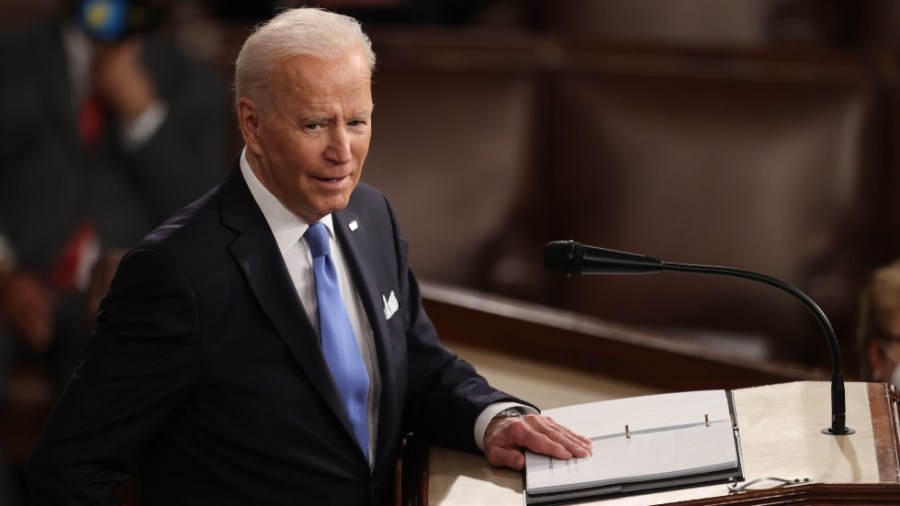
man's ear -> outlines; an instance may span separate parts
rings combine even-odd
[[[260,155],[262,150],[260,142],[260,113],[258,108],[254,101],[247,97],[240,97],[237,102],[237,114],[239,125],[242,136],[249,150],[256,155]]]

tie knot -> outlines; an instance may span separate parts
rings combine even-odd
[[[316,222],[310,226],[304,235],[305,236],[313,258],[317,258],[329,255],[330,253],[330,249],[328,233],[326,226],[320,222]]]

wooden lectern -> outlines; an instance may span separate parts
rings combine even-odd
[[[900,419],[898,415],[899,392],[886,384],[847,382],[847,425],[857,433],[847,436],[830,436],[820,432],[831,424],[830,385],[822,373],[789,366],[781,368],[728,359],[715,365],[720,356],[688,352],[691,366],[708,360],[712,374],[704,381],[688,372],[689,380],[677,380],[671,390],[714,388],[733,388],[744,462],[744,483],[760,480],[743,491],[735,492],[722,484],[619,497],[584,503],[610,506],[667,504],[694,505],[863,504],[881,505],[900,504]],[[510,331],[529,342],[522,353],[526,356],[542,346],[560,351],[576,345],[581,350],[587,341],[619,350],[616,360],[638,364],[648,358],[668,353],[668,370],[678,370],[680,363],[671,343],[656,342],[654,337],[598,322],[584,322],[578,317],[543,308],[519,304],[437,286],[425,286],[426,308],[446,341],[477,339],[481,345],[515,353],[503,343]],[[401,503],[405,506],[468,505],[524,505],[521,473],[491,467],[482,456],[466,454],[441,448],[420,446],[412,436],[404,444]],[[788,485],[766,478],[790,480]],[[760,381],[755,385],[747,385],[747,378]],[[457,322],[469,322],[464,332]],[[620,351],[633,346],[633,355]]]
[[[583,503],[610,506],[671,504],[696,506],[719,505],[834,504],[844,505],[865,504],[881,505],[900,504],[900,462],[898,458],[898,391],[883,384],[847,383],[847,405],[856,433],[849,436],[830,436],[820,433],[827,426],[830,410],[828,382],[795,382],[734,390],[735,401],[741,436],[745,481],[761,480],[743,492],[731,492],[726,483],[607,499]],[[482,457],[440,448],[416,449],[406,447],[407,458],[419,457],[419,470],[408,469],[405,478],[414,482],[416,487],[405,489],[404,505],[466,505],[517,506],[523,504],[521,473],[493,468]],[[787,485],[765,478],[779,478],[799,483]]]

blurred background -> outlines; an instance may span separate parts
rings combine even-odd
[[[548,240],[573,239],[586,244],[641,253],[667,261],[723,265],[769,274],[801,288],[823,308],[837,331],[849,377],[857,371],[853,337],[859,291],[874,268],[900,256],[900,204],[898,70],[900,51],[900,0],[503,0],[324,0],[314,4],[358,17],[370,35],[377,55],[373,143],[362,179],[388,193],[411,245],[411,263],[420,279],[510,297],[655,331],[680,340],[755,359],[785,361],[811,368],[830,368],[830,357],[816,322],[801,304],[775,289],[747,281],[682,275],[563,278],[543,269],[543,249]],[[182,0],[168,5],[162,31],[190,55],[217,70],[229,84],[236,54],[254,25],[292,2]],[[57,8],[54,0],[1,0],[0,29],[23,25]],[[241,147],[229,96],[222,104],[229,122],[222,156],[233,161]]]

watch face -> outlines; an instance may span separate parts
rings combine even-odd
[[[495,417],[519,417],[523,414],[519,408],[509,408],[498,413]]]

